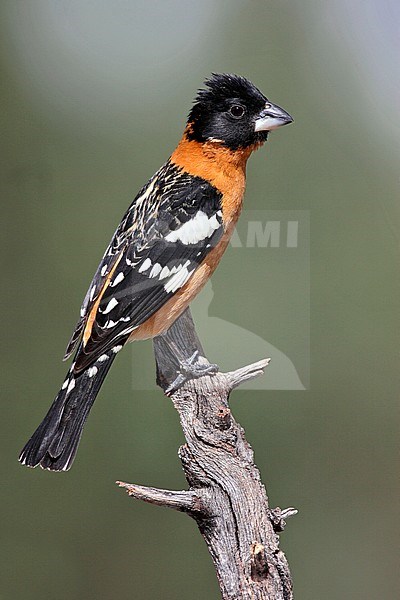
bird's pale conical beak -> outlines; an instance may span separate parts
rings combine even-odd
[[[293,122],[293,118],[283,109],[277,105],[268,102],[260,113],[255,122],[255,132],[266,131],[273,130],[284,125],[289,124]]]

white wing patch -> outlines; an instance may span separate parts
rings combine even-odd
[[[123,272],[120,272],[114,279],[110,285],[109,287],[114,287],[124,280],[125,276]]]
[[[178,289],[184,285],[191,275],[193,271],[189,271],[187,267],[190,265],[190,261],[188,259],[183,266],[181,264],[176,273],[168,280],[164,286],[164,288],[167,293],[174,292]]]
[[[97,362],[104,362],[109,359],[109,356],[106,354],[104,354],[100,356],[97,360]]]
[[[162,266],[158,263],[155,263],[152,268],[149,274],[149,277],[152,278],[157,277],[161,271],[162,270]]]
[[[141,272],[147,271],[151,268],[147,275],[150,278],[158,278],[160,281],[167,280],[164,285],[164,290],[168,293],[176,292],[179,288],[183,286],[192,274],[194,269],[190,270],[188,268],[192,261],[188,260],[183,264],[176,265],[170,268],[167,266],[162,267],[161,263],[154,263],[153,266],[150,259],[146,258],[139,270]],[[117,302],[113,298],[109,303],[103,314],[110,312]],[[105,326],[106,328],[110,328],[116,324],[112,321],[109,321]],[[126,319],[122,318],[119,320],[122,321]]]
[[[96,366],[92,366],[87,370],[87,374],[89,378],[90,378],[96,375],[98,371],[97,367]]]
[[[168,266],[164,266],[160,273],[159,278],[160,280],[164,279],[170,275],[171,273],[171,272]]]
[[[209,218],[203,211],[199,210],[193,218],[186,222],[177,229],[169,233],[165,238],[167,241],[174,242],[179,241],[184,244],[195,244],[211,236],[214,231],[220,227],[220,224],[217,217],[222,215],[220,211]]]
[[[114,308],[118,305],[118,300],[114,299],[116,298],[111,298],[111,299],[108,303],[106,308],[102,312],[103,314],[107,314]]]
[[[69,382],[69,385],[68,385],[66,394],[68,395],[74,388],[75,386],[75,380],[72,376]]]
[[[146,258],[143,262],[138,271],[140,273],[142,273],[149,269],[152,264],[152,262],[150,258]]]
[[[110,320],[107,321],[104,327],[106,329],[108,329],[116,326],[119,321],[114,321],[110,319]]]

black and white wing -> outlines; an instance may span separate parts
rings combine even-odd
[[[83,342],[76,357],[75,370],[79,372],[86,368],[111,348],[122,346],[133,331],[158,311],[190,278],[209,252],[218,244],[223,234],[221,195],[211,184],[202,179],[180,171],[168,162],[139,194],[126,214],[111,243],[97,271],[84,302],[80,319],[71,342],[78,341],[83,335]]]

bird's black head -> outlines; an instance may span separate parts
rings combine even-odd
[[[219,142],[231,150],[236,150],[258,144],[266,141],[269,131],[278,127],[293,122],[292,117],[285,111],[268,100],[255,85],[243,77],[232,74],[214,74],[211,78],[205,81],[206,88],[199,91],[188,118],[187,138],[200,142],[213,141]]]

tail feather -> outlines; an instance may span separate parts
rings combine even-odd
[[[56,471],[67,471],[71,466],[75,456],[85,422],[106,375],[116,355],[115,351],[111,350],[102,355],[94,364],[79,374],[73,374],[73,364],[68,373],[63,385],[44,419],[20,453],[19,459],[22,464],[32,467],[39,465],[45,469]]]

